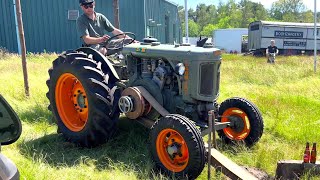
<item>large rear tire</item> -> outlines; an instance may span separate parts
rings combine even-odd
[[[261,113],[255,105],[251,102],[245,99],[241,98],[231,98],[224,101],[221,105],[219,109],[219,121],[224,122],[231,122],[231,126],[217,132],[221,138],[223,142],[227,143],[243,141],[248,147],[252,146],[259,141],[263,133],[264,126],[263,119]]]
[[[175,115],[171,114],[161,118],[155,122],[151,129],[150,134],[151,152],[152,156],[157,168],[170,176],[174,176],[178,178],[182,178],[193,179],[197,178],[201,173],[204,167],[205,163],[205,150],[204,143],[199,130],[196,127],[192,121],[185,117],[180,115]]]
[[[74,52],[72,53],[60,55],[53,63],[53,67],[48,71],[50,77],[47,83],[49,90],[47,96],[50,102],[49,109],[52,111],[58,126],[58,132],[61,132],[67,140],[82,146],[91,147],[104,143],[115,134],[117,128],[117,124],[119,116],[119,112],[117,104],[120,94],[119,90],[116,89],[115,82],[106,81],[109,72],[103,72],[99,63],[92,59],[89,59],[85,53],[80,53]]]

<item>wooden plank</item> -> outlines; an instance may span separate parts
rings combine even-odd
[[[211,149],[211,166],[215,167],[216,170],[221,172],[228,177],[232,179],[251,180],[256,180],[259,178],[257,178],[251,174],[245,169],[241,167],[232,161],[224,155],[217,150],[215,149]]]

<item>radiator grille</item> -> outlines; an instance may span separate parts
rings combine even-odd
[[[213,95],[214,87],[214,64],[212,63],[208,63],[200,65],[200,94],[203,95],[207,96],[211,96]]]

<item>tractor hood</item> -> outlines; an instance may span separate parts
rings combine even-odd
[[[216,48],[208,47],[200,47],[175,44],[177,45],[160,44],[159,42],[147,43],[141,42],[143,43],[136,43],[128,45],[123,48],[122,53],[125,55],[131,55],[143,58],[162,58],[174,60],[181,60],[198,61],[196,60],[205,61],[221,61],[221,50]]]

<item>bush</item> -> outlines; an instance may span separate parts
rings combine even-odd
[[[10,53],[9,52],[6,48],[2,47],[0,47],[0,60],[4,59],[9,56]]]

